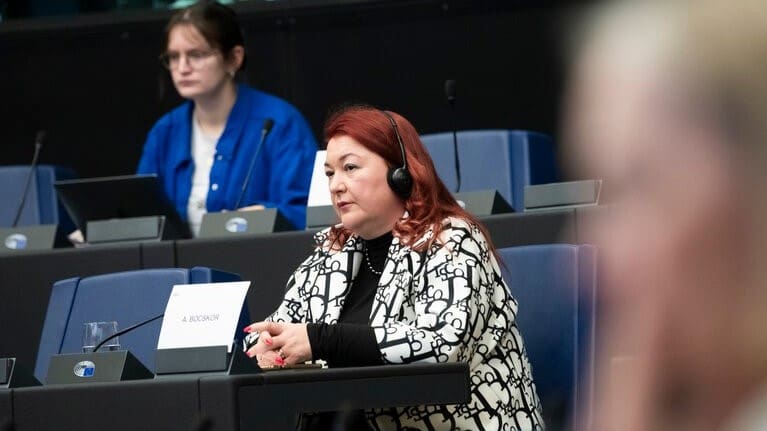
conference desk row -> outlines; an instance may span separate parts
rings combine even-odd
[[[371,408],[402,407],[426,404],[454,404],[467,402],[469,398],[469,377],[467,364],[447,364],[420,364],[320,369],[280,370],[247,375],[171,376],[146,380],[105,383],[58,385],[0,390],[0,429],[20,431],[70,430],[86,431],[95,430],[125,431],[144,430],[183,431],[280,431],[295,430],[299,412],[344,411]]]
[[[51,288],[55,281],[67,278],[146,268],[206,266],[240,274],[244,280],[253,281],[247,299],[251,318],[255,320],[263,318],[274,310],[282,298],[286,281],[294,269],[313,249],[312,231],[296,231],[228,238],[135,243],[42,251],[23,251],[0,256],[0,357],[15,357],[29,368],[33,367]],[[598,207],[530,213],[516,213],[490,216],[482,219],[489,230],[496,247],[549,243],[587,243],[585,225],[603,210]]]

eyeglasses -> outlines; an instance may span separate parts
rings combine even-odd
[[[192,50],[185,53],[184,55],[189,66],[194,69],[198,69],[203,66],[206,59],[216,54],[216,50],[210,50],[206,51],[200,50]],[[168,70],[177,69],[181,63],[182,54],[178,52],[166,52],[160,55],[159,59],[162,65]]]

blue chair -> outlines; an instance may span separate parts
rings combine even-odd
[[[548,244],[505,248],[498,250],[506,266],[502,267],[503,275],[519,305],[517,320],[532,367],[534,380],[541,400],[547,428],[576,430],[579,424],[588,423],[591,414],[595,312],[597,280],[596,269],[596,247],[588,245]]]
[[[512,130],[475,130],[475,131],[458,131],[458,148],[461,173],[461,192],[491,189],[496,189],[516,211],[522,211],[524,207],[524,189],[525,185],[540,184],[559,181],[552,139],[547,135],[535,132]],[[421,138],[435,164],[437,172],[450,191],[455,191],[457,183],[454,158],[453,136],[451,132],[422,135]]]
[[[42,383],[45,379],[51,356],[63,353],[82,353],[83,323],[95,321],[117,321],[121,329],[163,313],[173,286],[181,284],[240,281],[239,275],[202,267],[195,267],[190,269],[174,268],[127,271],[81,278],[77,277],[58,281],[53,285],[39,346],[34,374]],[[152,372],[155,368],[155,354],[162,320],[157,320],[119,337],[120,345],[131,352]],[[246,305],[244,305],[238,325],[239,329],[250,323]],[[241,338],[241,330],[235,334]]]
[[[31,179],[30,185],[21,215],[18,226],[30,226],[48,224],[63,224],[62,228],[71,230],[74,226],[66,212],[58,201],[53,185],[55,181],[74,178],[74,171],[60,166],[44,165],[38,165]],[[3,186],[0,190],[0,202],[4,203],[0,208],[0,227],[11,227],[23,193],[30,166],[16,165],[14,166],[0,166],[0,182]]]

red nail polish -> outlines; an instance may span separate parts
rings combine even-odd
[[[271,339],[265,339],[264,341],[267,345],[271,346],[273,343]]]
[[[246,351],[246,355],[251,358],[255,356],[255,353],[253,352],[248,351],[247,353]]]
[[[284,359],[280,357],[276,357],[278,358],[275,358],[274,362],[279,365],[284,365],[285,363]]]
[[[251,331],[250,327],[246,327],[242,329],[244,330],[243,331],[246,333],[250,333]]]

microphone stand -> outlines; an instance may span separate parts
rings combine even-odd
[[[253,171],[257,158],[265,141],[267,136],[270,132],[274,124],[274,122],[271,118],[267,118],[264,122],[262,127],[261,136],[248,170],[244,181],[242,186],[240,194],[232,210],[237,210],[245,194],[246,189]]]
[[[17,225],[21,216],[28,193],[31,182],[31,180],[36,168],[37,162],[42,145],[42,141],[45,135],[45,131],[38,131],[35,142],[35,148],[32,161],[27,176],[20,203],[17,210],[11,227],[15,228]]]
[[[456,99],[455,94],[455,80],[447,80],[445,83],[445,90],[447,99],[451,112],[451,125],[453,138],[455,170],[456,174],[456,186],[455,193],[460,192],[461,186],[461,176],[458,150],[457,129],[457,115],[455,107],[455,103]]]
[[[129,332],[137,328],[152,322],[163,317],[164,317],[164,313],[153,317],[147,320],[138,323],[115,333],[106,338],[97,344],[94,349],[92,353],[96,353],[100,347],[102,347],[106,342],[111,340],[119,336]]]

